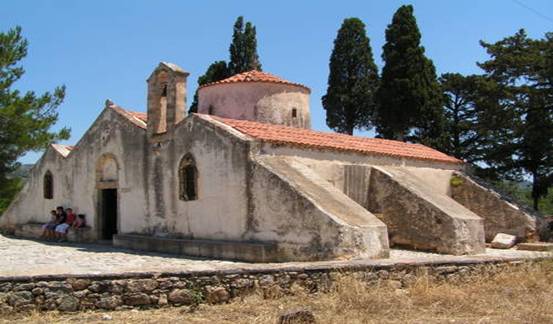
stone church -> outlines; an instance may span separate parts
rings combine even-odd
[[[52,144],[32,169],[30,179],[0,219],[1,230],[20,236],[37,236],[40,232],[40,224],[49,220],[49,211],[57,206],[70,207],[87,218],[88,227],[70,235],[71,239],[96,242],[107,241],[122,247],[195,256],[261,262],[369,258],[387,258],[391,245],[454,255],[481,253],[498,232],[514,234],[519,241],[538,240],[536,218],[467,175],[462,161],[422,145],[314,131],[310,129],[309,88],[263,72],[251,71],[199,87],[199,114],[186,114],[186,85],[188,73],[174,64],[160,63],[148,79],[147,113],[134,112],[121,107],[108,100],[104,109],[81,139],[73,146]]]

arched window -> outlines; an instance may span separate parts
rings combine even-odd
[[[43,193],[44,199],[53,199],[54,192],[53,189],[53,178],[52,174],[48,169],[45,174],[43,180]]]
[[[196,166],[195,160],[191,154],[186,154],[180,162],[179,167],[178,173],[179,181],[179,199],[184,201],[197,200],[198,198],[197,186],[198,178],[198,172]]]

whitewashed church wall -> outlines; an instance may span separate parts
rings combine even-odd
[[[150,154],[147,208],[150,219],[147,227],[142,232],[158,235],[168,235],[192,238],[240,240],[246,229],[246,217],[248,209],[246,178],[248,163],[248,144],[232,136],[226,132],[205,121],[192,117],[177,125],[172,141],[164,143]],[[178,169],[180,161],[187,154],[193,154],[198,172],[198,200],[184,201],[179,199]]]
[[[49,211],[57,206],[70,207],[78,214],[85,214],[89,226],[96,230],[98,208],[98,190],[96,180],[96,165],[102,155],[109,154],[115,158],[118,164],[118,225],[120,231],[131,231],[135,229],[144,227],[145,213],[142,202],[144,198],[143,189],[143,156],[145,140],[145,131],[126,121],[113,110],[105,109],[74,149],[65,159],[50,147],[32,170],[30,178],[23,189],[0,219],[0,225],[5,226],[35,222],[45,222],[49,220]],[[54,184],[54,194],[53,199],[45,199],[43,195],[43,178],[46,170],[50,170],[53,176]]]

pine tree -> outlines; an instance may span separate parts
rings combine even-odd
[[[322,97],[322,103],[326,113],[326,121],[328,126],[338,132],[352,135],[355,128],[370,128],[375,104],[374,96],[378,85],[378,71],[373,59],[372,50],[370,46],[370,41],[366,34],[365,27],[362,21],[357,18],[349,18],[344,20],[335,40],[329,66],[330,71],[328,79],[328,86],[326,95]]]
[[[58,140],[67,139],[69,135],[69,129],[63,128],[57,132],[51,132],[51,127],[57,122],[58,116],[57,108],[63,101],[65,94],[65,87],[58,87],[52,93],[48,92],[38,96],[34,91],[23,93],[13,88],[15,82],[19,80],[26,71],[18,64],[27,54],[28,41],[21,36],[21,27],[17,27],[5,33],[0,33],[0,144],[0,189],[0,213],[5,208],[19,187],[18,179],[14,179],[9,176],[18,166],[17,159],[27,152],[46,148],[48,144]]]
[[[444,116],[445,122],[444,129],[445,137],[444,146],[439,149],[444,152],[470,163],[480,161],[482,155],[481,148],[482,150],[481,142],[484,137],[479,122],[480,96],[484,95],[482,85],[485,81],[482,77],[475,75],[464,76],[458,73],[444,73],[439,79],[440,85],[444,95]]]
[[[443,140],[442,135],[443,125],[442,98],[433,63],[425,55],[425,50],[420,44],[421,35],[416,22],[411,4],[399,8],[394,15],[391,23],[386,29],[386,42],[383,48],[382,57],[385,63],[382,73],[380,87],[377,92],[377,104],[376,121],[378,134],[385,138],[420,142],[434,146],[440,146],[439,142]]]
[[[532,178],[532,195],[534,208],[538,210],[539,200],[547,195],[549,189],[553,184],[553,85],[550,64],[553,46],[553,39],[547,35],[545,39],[535,40],[529,38],[523,29],[514,35],[494,43],[480,42],[490,56],[489,60],[478,64],[485,72],[486,77],[495,84],[496,105],[490,105],[483,116],[483,123],[494,136],[486,152],[485,161],[487,167],[502,178],[512,180],[521,180],[528,177]]]
[[[234,25],[234,29],[232,38],[232,42],[229,49],[230,55],[230,61],[228,65],[230,74],[232,75],[252,70],[257,70],[261,71],[261,66],[257,52],[256,29],[251,22],[247,22],[244,26],[244,20],[242,16],[239,16]]]

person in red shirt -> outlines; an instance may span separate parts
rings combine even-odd
[[[56,239],[57,237],[60,242],[62,241],[66,241],[67,239],[67,234],[68,230],[72,225],[76,218],[76,216],[73,212],[72,208],[68,208],[67,207],[66,212],[65,222],[57,226],[55,230],[56,234]]]

